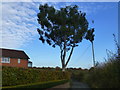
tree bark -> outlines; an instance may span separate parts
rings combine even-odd
[[[64,57],[63,56],[64,59],[61,59],[62,67],[62,71],[64,72],[68,63],[69,62],[73,52],[74,48],[73,46],[71,50],[71,51],[66,63],[65,64],[65,56],[67,55],[63,55]]]
[[[66,57],[65,59],[66,55],[66,37],[65,35],[64,41],[64,45],[62,50],[61,51],[61,59],[62,67],[62,71],[65,71],[67,65],[70,60],[71,57],[74,49],[74,47],[73,45],[69,56],[67,60],[67,62],[65,62]]]
[[[62,56],[62,61],[61,59],[62,63],[62,71],[65,71],[65,63],[66,51],[66,35],[64,40],[64,42],[65,40],[63,50],[64,52]]]
[[[63,66],[62,71],[65,72],[65,67],[64,68]]]
[[[61,57],[62,69],[64,65],[63,64],[63,50],[61,48]]]

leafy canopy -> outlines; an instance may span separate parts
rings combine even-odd
[[[86,14],[81,12],[81,11],[78,10],[78,6],[74,5],[75,6],[67,6],[64,8],[59,9],[61,10],[57,10],[52,6],[48,6],[48,4],[44,4],[46,5],[40,5],[39,9],[40,11],[37,16],[38,16],[38,22],[41,26],[41,29],[37,29],[40,35],[40,38],[39,38],[42,42],[43,43],[47,42],[47,43],[53,47],[60,46],[60,48],[64,47],[65,44],[67,48],[65,49],[70,50],[70,47],[73,47],[78,46],[78,43],[81,42],[85,35],[87,31],[88,27],[88,22],[85,17]]]
[[[89,30],[88,30],[85,38],[91,42],[95,41],[94,40],[94,36],[96,36],[92,33],[94,33],[94,28],[93,28]]]

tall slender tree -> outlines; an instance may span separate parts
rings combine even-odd
[[[40,36],[39,40],[41,40],[43,44],[44,43],[46,42],[46,43],[55,48],[57,46],[61,47],[60,48],[61,53],[60,54],[62,66],[62,70],[65,71],[65,69],[68,64],[68,63],[70,60],[75,47],[79,46],[78,45],[78,43],[82,42],[83,38],[85,38],[85,36],[88,30],[88,22],[85,16],[87,15],[78,10],[78,6],[74,5],[75,6],[67,6],[64,8],[60,8],[60,10],[55,9],[53,6],[49,6],[48,4],[43,4],[45,5],[40,5],[39,8],[40,11],[37,16],[38,16],[38,23],[39,23],[41,27],[40,29],[38,28],[37,30]],[[69,58],[66,58],[67,52],[70,51],[68,57]]]
[[[93,45],[94,37],[96,35],[93,34],[94,30],[94,28],[93,28],[89,30],[88,30],[86,35],[86,39],[90,41],[92,45],[92,50],[93,60],[93,64],[94,68],[96,63],[95,62],[94,47],[94,43]]]

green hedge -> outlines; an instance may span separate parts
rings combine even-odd
[[[83,80],[88,83],[90,87],[91,86],[93,88],[120,88],[120,59],[110,59],[110,60],[102,64],[99,64],[96,68],[90,69],[88,74],[84,76],[87,77]]]
[[[88,86],[94,89],[95,88],[120,88],[120,56],[119,58],[113,57],[112,57],[108,59],[109,60],[105,62],[97,65],[94,69],[93,66],[91,69],[87,70],[80,70],[72,71],[72,74],[73,78],[79,80],[80,82],[84,82],[88,84]]]
[[[56,80],[58,81],[53,81],[43,82],[35,83],[23,85],[11,86],[6,87],[2,87],[2,89],[7,89],[20,88],[38,88],[45,89],[50,88],[57,85],[63,84],[69,81],[67,80]]]
[[[48,81],[52,81],[59,80],[68,79],[70,78],[70,74],[67,72],[58,71],[54,70],[48,70],[32,69],[17,68],[13,67],[2,67],[2,86],[8,86],[21,85],[33,83],[44,82]]]

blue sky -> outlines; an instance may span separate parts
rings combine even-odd
[[[1,41],[2,45],[1,47],[7,48],[24,50],[28,55],[33,63],[33,66],[42,67],[54,67],[58,66],[61,67],[60,56],[60,52],[59,47],[53,48],[50,46],[46,44],[42,44],[39,40],[39,36],[36,30],[36,29],[40,27],[40,26],[37,22],[37,14],[39,11],[39,4],[45,4],[42,2],[43,3],[37,2],[11,2],[5,2],[3,3],[2,4],[2,42]],[[95,41],[94,39],[95,55],[96,61],[100,62],[104,62],[104,58],[107,58],[106,53],[106,49],[111,50],[109,51],[115,52],[116,48],[112,34],[115,34],[117,38],[118,28],[118,3],[116,2],[89,2],[52,2],[47,4],[52,5],[57,9],[61,8],[59,7],[64,7],[67,5],[78,5],[80,10],[83,12],[86,12],[86,19],[87,17],[89,23],[89,27],[94,27],[95,29]],[[71,59],[68,65],[68,67],[76,67],[89,68],[93,65],[92,58],[91,44],[88,40],[83,40],[79,45],[79,47],[76,47],[73,54]],[[94,24],[91,24],[92,20],[94,20]]]

